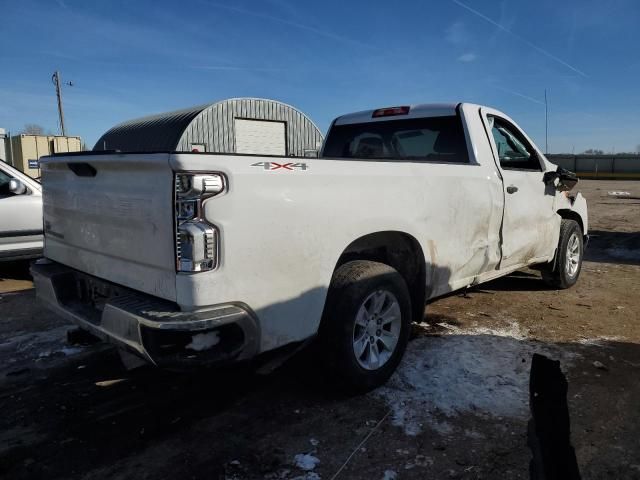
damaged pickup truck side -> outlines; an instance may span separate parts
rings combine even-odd
[[[553,288],[568,288],[578,281],[588,226],[586,199],[569,193],[577,181],[575,175],[551,164],[515,122],[499,110],[463,103],[405,106],[365,111],[342,116],[333,121],[318,159],[187,152],[143,153],[96,152],[48,157],[41,162],[44,194],[45,258],[32,266],[38,297],[59,314],[138,358],[165,368],[221,364],[248,359],[317,337],[319,356],[346,387],[362,391],[384,383],[398,365],[407,346],[411,321],[422,321],[426,301],[528,267],[536,268]]]

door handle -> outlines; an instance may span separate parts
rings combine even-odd
[[[507,193],[512,194],[518,191],[518,189],[517,187],[513,185],[509,185],[506,189]]]

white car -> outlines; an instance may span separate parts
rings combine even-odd
[[[0,160],[0,261],[18,260],[36,258],[42,256],[43,244],[42,197],[41,186],[38,182],[9,165]]]
[[[408,341],[411,321],[422,321],[427,300],[531,266],[539,269],[552,288],[568,288],[578,281],[588,227],[586,200],[579,194],[568,194],[578,179],[550,162],[512,119],[495,109],[465,103],[391,107],[337,117],[329,130],[319,159],[189,152],[141,153],[97,152],[49,157],[43,160],[45,258],[32,267],[38,297],[63,316],[152,364],[170,368],[245,360],[282,347],[292,347],[319,336],[318,360],[326,363],[345,385],[355,390],[368,390],[386,381],[400,361]]]

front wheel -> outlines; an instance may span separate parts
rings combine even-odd
[[[390,266],[377,262],[360,260],[346,263],[338,268],[334,274],[327,297],[320,334],[321,346],[325,362],[334,376],[345,389],[355,392],[368,391],[386,382],[398,365],[407,346],[410,328],[411,306],[407,285],[401,275]]]
[[[555,288],[562,289],[566,289],[572,286],[577,282],[581,269],[584,251],[583,238],[583,233],[581,228],[576,221],[568,219],[563,219],[560,228],[560,236],[554,265],[553,269],[546,269],[542,270],[542,276],[546,283]]]

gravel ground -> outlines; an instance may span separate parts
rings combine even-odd
[[[386,386],[365,396],[346,397],[333,390],[311,356],[302,354],[269,376],[259,376],[244,368],[179,375],[148,368],[125,372],[112,348],[104,343],[79,348],[65,343],[67,324],[38,305],[24,264],[0,265],[0,410],[0,477],[5,478],[258,479],[337,478],[529,478],[527,437],[529,368],[532,353],[539,352],[560,361],[568,380],[572,438],[583,479],[640,479],[640,381],[640,200],[609,198],[607,191],[625,191],[640,197],[640,181],[581,181],[579,187],[589,202],[592,237],[581,277],[575,288],[564,291],[549,290],[534,271],[524,271],[436,301],[427,307],[424,323],[414,326],[414,334],[402,367]]]

